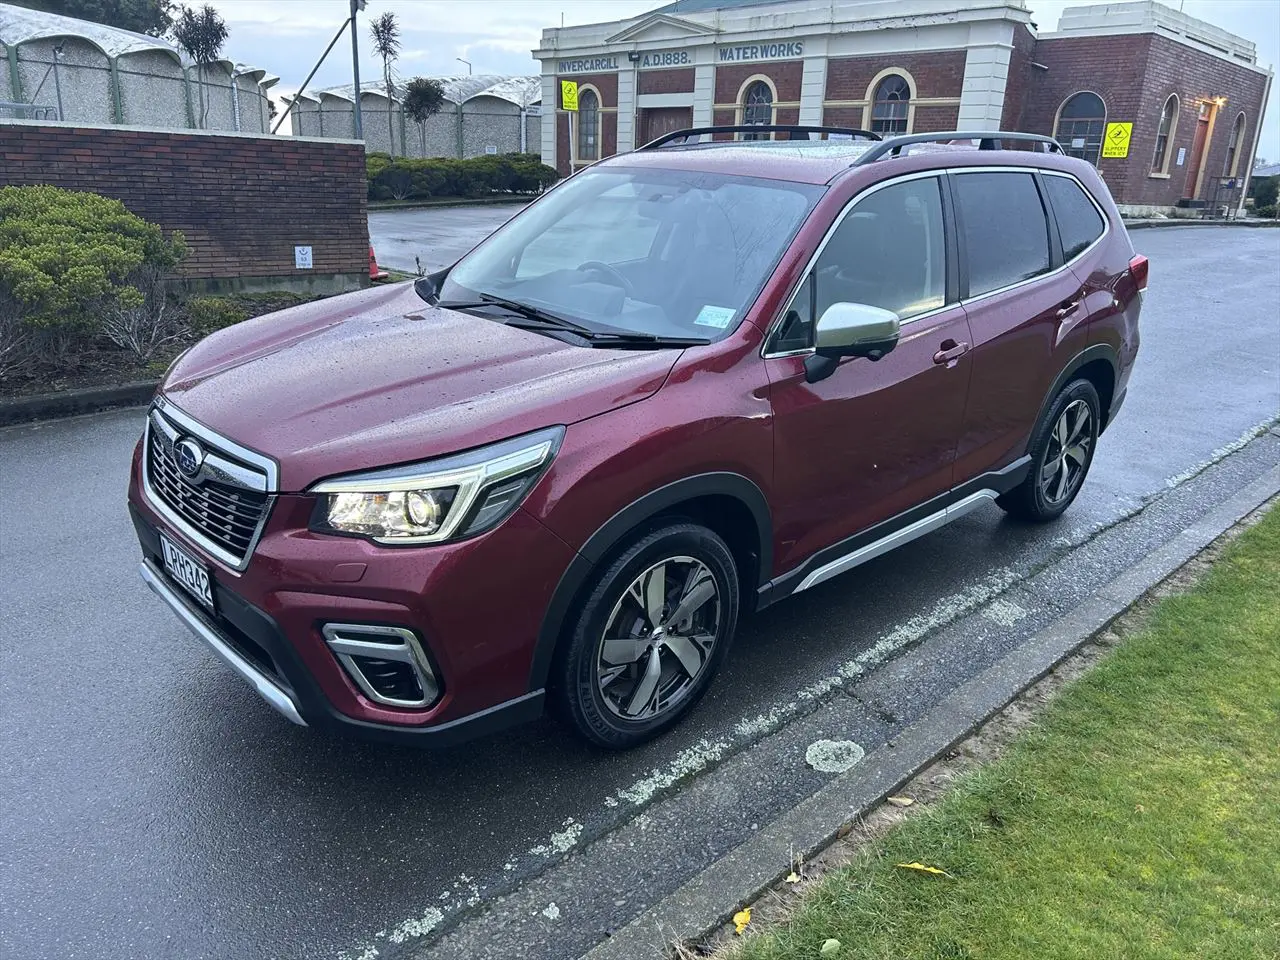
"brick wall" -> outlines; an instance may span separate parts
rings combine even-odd
[[[561,111],[556,114],[556,169],[562,177],[572,174],[569,135],[569,113]],[[599,112],[600,153],[599,160],[617,153],[617,112],[612,110]],[[582,161],[580,166],[595,161]]]
[[[916,97],[921,98],[960,97],[963,85],[966,54],[962,49],[923,53],[900,53],[838,58],[832,58],[828,63],[825,99],[830,100],[864,100],[868,95],[868,87],[875,75],[885,69],[896,67],[909,72],[916,84]]]
[[[959,121],[959,105],[927,106],[917,106],[914,113],[913,132],[920,133],[945,130],[952,131],[958,129]]]
[[[559,92],[559,81],[564,80],[576,81],[579,85],[579,92],[584,85],[594,86],[600,93],[602,107],[616,107],[618,102],[618,74],[614,73],[604,73],[577,75],[568,75],[557,78],[556,88]],[[560,106],[557,96],[556,108]]]
[[[722,64],[715,69],[715,88],[714,99],[716,104],[732,104],[738,102],[739,90],[748,78],[757,74],[770,77],[777,92],[776,100],[780,102],[799,102],[804,62],[798,60],[788,61],[774,61],[727,66]]]
[[[1258,73],[1164,37],[1148,34],[1105,37],[1066,37],[1038,41],[1033,58],[1049,70],[1030,69],[1020,127],[1031,132],[1053,134],[1057,110],[1067,97],[1084,89],[1099,94],[1107,107],[1107,121],[1134,123],[1128,158],[1100,160],[1099,170],[1116,200],[1123,204],[1170,207],[1195,189],[1188,179],[1200,98],[1227,97],[1227,103],[1218,112],[1203,166],[1206,173],[1201,198],[1210,194],[1210,178],[1221,174],[1233,121],[1242,109],[1247,117],[1240,149],[1247,155],[1261,110],[1265,78]],[[1150,175],[1162,106],[1171,92],[1181,100],[1178,121],[1170,148],[1172,156],[1168,179]],[[1179,148],[1188,151],[1183,167],[1175,164]]]
[[[1013,48],[1010,55],[1004,104],[1001,121],[1001,130],[1019,131],[1027,92],[1031,82],[1032,66],[1036,48],[1036,38],[1026,24],[1014,26]]]
[[[121,200],[133,213],[185,236],[190,251],[181,272],[191,280],[237,280],[243,278],[284,278],[305,283],[345,276],[349,287],[368,275],[367,190],[363,144],[283,138],[0,122],[0,185],[50,184],[70,189],[90,191]],[[294,245],[312,246],[313,270],[295,270]]]
[[[1146,172],[1153,155],[1160,111],[1170,92],[1179,95],[1181,109],[1172,147],[1175,162],[1178,148],[1186,147],[1188,155],[1182,168],[1170,162],[1170,180],[1142,178],[1139,199],[1126,201],[1147,204],[1175,203],[1179,198],[1192,196],[1196,185],[1188,177],[1200,99],[1226,97],[1226,103],[1218,109],[1203,163],[1204,176],[1198,198],[1209,199],[1212,194],[1211,178],[1222,175],[1232,125],[1239,111],[1245,113],[1244,135],[1240,148],[1246,153],[1239,169],[1247,171],[1248,154],[1262,109],[1265,76],[1160,36],[1152,37],[1140,116],[1135,124],[1131,155],[1142,164],[1137,172]]]
[[[694,89],[696,71],[692,68],[687,69],[653,70],[640,73],[638,91],[641,95],[652,94],[691,93]]]

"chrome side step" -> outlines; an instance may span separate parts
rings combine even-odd
[[[933,531],[989,502],[996,500],[1000,493],[991,489],[985,489],[976,492],[949,506],[826,564],[810,572],[801,582],[793,592],[797,593],[880,556],[904,544]]]

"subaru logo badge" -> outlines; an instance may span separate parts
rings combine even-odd
[[[205,457],[205,452],[199,443],[194,439],[187,437],[175,442],[174,449],[175,460],[180,471],[188,478],[194,478],[199,472]]]

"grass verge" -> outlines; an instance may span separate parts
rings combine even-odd
[[[794,958],[1010,958],[1162,960],[1280,958],[1280,508],[1232,543],[1204,580],[1190,592],[1160,601],[1144,628],[1066,690],[1001,758],[960,781],[945,798],[872,844],[856,861],[816,883],[787,922],[747,938],[727,953],[742,960],[790,960]],[[945,870],[949,877],[926,874],[896,866],[914,861]],[[829,938],[840,941],[838,952],[820,953]]]

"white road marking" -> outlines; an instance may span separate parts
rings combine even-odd
[[[1274,415],[1251,428],[1234,441],[1215,450],[1209,458],[1165,481],[1168,488],[1174,488],[1191,479],[1209,467],[1242,448],[1255,438],[1267,432],[1280,421],[1280,417]]]
[[[1028,616],[1028,611],[1016,603],[1003,599],[995,599],[984,609],[982,615],[986,618],[1004,627],[1011,627],[1017,622]]]

